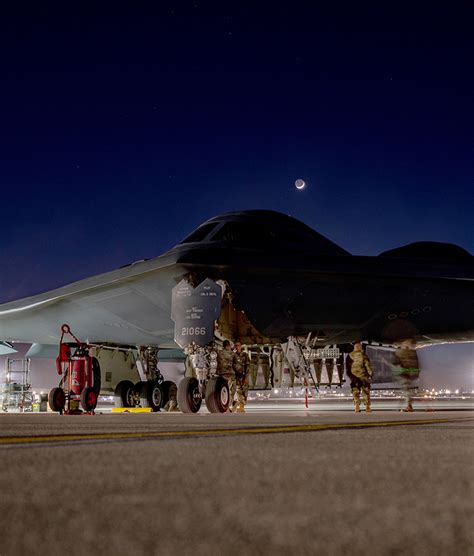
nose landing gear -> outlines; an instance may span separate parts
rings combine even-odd
[[[183,378],[178,387],[178,405],[183,413],[196,413],[200,410],[203,399],[205,399],[207,410],[212,413],[225,413],[228,409],[231,402],[229,389],[227,381],[224,377],[215,375],[217,364],[217,352],[213,346],[197,346],[194,343],[186,347],[185,351],[188,357],[195,376]]]
[[[193,377],[185,377],[180,381],[178,388],[178,393],[177,398],[179,407],[183,413],[197,413],[201,407],[202,401],[202,395],[199,381]]]
[[[215,376],[207,381],[205,392],[206,406],[211,413],[224,413],[228,410],[230,403],[230,394],[228,384],[225,378],[221,376]]]

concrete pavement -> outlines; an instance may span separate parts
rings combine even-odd
[[[131,554],[391,554],[472,554],[474,550],[472,478],[474,469],[473,412],[442,412],[426,413],[375,412],[369,415],[332,412],[265,413],[237,415],[144,414],[79,416],[35,415],[0,415],[0,494],[2,505],[0,528],[0,554]]]

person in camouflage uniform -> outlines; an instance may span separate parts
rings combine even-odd
[[[230,400],[229,408],[232,412],[234,398],[236,393],[236,382],[235,373],[233,367],[233,359],[234,355],[232,351],[230,340],[224,340],[223,345],[223,349],[218,352],[216,374],[222,376],[227,380],[229,388]]]
[[[169,399],[168,401],[163,408],[163,411],[171,412],[173,411],[177,411],[179,410],[177,402],[177,387],[174,383],[170,386],[169,393]]]
[[[360,342],[355,342],[353,351],[347,356],[346,365],[346,371],[350,380],[351,387],[355,409],[355,412],[360,412],[360,396],[362,391],[363,400],[365,404],[366,412],[371,412],[371,403],[370,394],[372,374],[372,368],[368,356],[364,353]]]
[[[406,407],[400,411],[413,412],[412,398],[414,389],[414,382],[418,379],[420,371],[418,357],[415,349],[416,343],[412,340],[406,340],[401,343],[401,347],[394,352],[392,360],[392,368],[395,379],[399,382],[403,390],[406,403]]]
[[[239,405],[238,410],[240,412],[244,412],[248,394],[249,384],[249,368],[250,362],[248,354],[242,350],[241,342],[237,342],[234,344],[235,350],[233,361],[233,369],[235,373],[237,394],[238,401]]]

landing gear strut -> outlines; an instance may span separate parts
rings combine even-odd
[[[171,381],[165,381],[158,367],[158,350],[155,346],[139,347],[139,358],[137,361],[137,365],[140,375],[144,379],[134,384],[128,380],[124,380],[118,383],[115,389],[114,396],[114,403],[115,407],[124,408],[133,408],[137,407],[150,408],[154,412],[159,411],[167,405],[176,390],[176,385]]]
[[[222,376],[214,376],[217,366],[217,352],[213,346],[200,347],[195,344],[192,344],[186,347],[185,352],[188,357],[195,376],[191,377],[185,377],[180,383],[178,389],[178,403],[179,407],[183,413],[194,413],[198,412],[202,404],[202,400],[205,399],[207,409],[212,413],[223,413],[228,410],[230,403],[230,395],[227,382]]]

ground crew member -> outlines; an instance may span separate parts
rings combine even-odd
[[[216,374],[224,377],[228,383],[230,396],[229,409],[232,411],[236,390],[236,386],[235,373],[233,369],[233,354],[230,341],[228,340],[224,340],[223,345],[223,349],[218,352]]]
[[[400,348],[395,351],[392,360],[392,368],[395,379],[399,382],[404,392],[406,406],[400,411],[413,412],[412,398],[414,390],[414,382],[418,379],[420,371],[418,357],[415,349],[416,343],[410,339],[402,342]]]
[[[353,351],[349,355],[346,361],[346,371],[350,380],[351,387],[355,409],[355,412],[360,412],[360,397],[361,391],[365,405],[366,412],[371,413],[371,403],[370,394],[372,375],[372,369],[369,358],[363,351],[361,342],[355,342]]]
[[[241,342],[236,342],[234,345],[235,351],[233,359],[233,369],[235,374],[238,403],[239,404],[238,409],[239,412],[244,412],[248,394],[249,384],[249,366],[250,362],[248,354],[242,350]]]
[[[172,384],[169,389],[169,399],[165,406],[164,405],[163,410],[168,412],[177,411],[179,410],[177,402],[177,386],[174,384]]]

